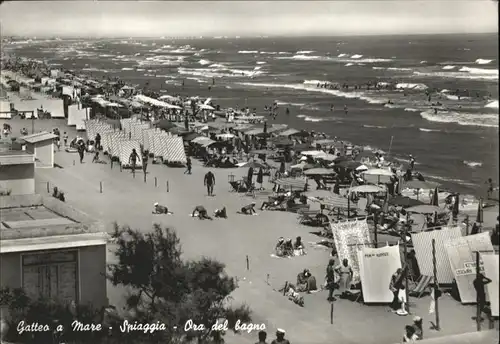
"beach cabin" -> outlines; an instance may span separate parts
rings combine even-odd
[[[35,182],[34,178],[35,172],[35,160],[34,155],[20,150],[0,151],[0,194],[20,195],[33,194],[35,193]]]
[[[103,230],[102,224],[96,222],[87,215],[49,195],[45,196],[34,194],[21,196],[0,196],[0,262],[0,287],[23,288],[29,297],[36,298],[41,296],[51,299],[57,298],[63,302],[74,301],[78,304],[91,304],[97,308],[107,305],[106,280],[106,253],[107,235]]]
[[[54,140],[57,136],[55,134],[47,132],[41,132],[21,137],[26,143],[26,151],[34,155],[35,159],[35,168],[54,168]]]

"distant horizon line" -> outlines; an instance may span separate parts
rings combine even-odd
[[[446,36],[469,35],[479,35],[498,34],[498,31],[490,31],[486,32],[454,32],[432,33],[417,33],[372,34],[319,34],[297,35],[211,35],[189,36],[168,36],[164,35],[158,36],[84,36],[62,35],[23,35],[2,35],[1,39],[14,39],[18,38],[31,39],[53,39],[57,38],[64,39],[229,39],[274,38],[315,38],[338,37],[372,37],[377,36],[382,37],[405,36]]]

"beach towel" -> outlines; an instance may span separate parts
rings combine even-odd
[[[476,251],[480,252],[482,258],[489,253],[494,254],[494,249],[488,232],[452,239],[446,242],[445,246],[451,268],[453,272],[459,291],[462,304],[476,303],[476,293],[473,282],[476,277]],[[480,271],[484,271],[483,263],[480,259]]]
[[[397,269],[401,267],[401,261],[399,245],[389,246],[379,248],[374,248],[364,247],[358,251],[358,257],[360,272],[360,277],[363,289],[364,303],[390,303],[393,299],[393,294],[389,288],[392,276]]]
[[[371,243],[371,240],[368,227],[366,220],[355,220],[353,221],[346,221],[331,224],[331,228],[340,261],[346,258],[353,271],[353,277],[352,282],[357,284],[360,280],[360,273],[358,259],[358,249],[363,246]]]

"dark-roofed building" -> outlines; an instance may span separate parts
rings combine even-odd
[[[54,168],[54,140],[57,136],[55,134],[47,132],[41,132],[34,134],[24,136],[20,138],[26,142],[26,149],[29,153],[34,154],[35,158],[35,168]]]
[[[35,194],[35,182],[34,178],[35,172],[35,160],[34,155],[20,150],[7,150],[5,151],[0,151],[0,190],[2,194],[18,195]]]
[[[94,307],[101,307],[107,304],[106,283],[106,252],[107,234],[103,232],[102,225],[79,211],[51,196],[33,195],[0,196],[0,287],[23,288],[29,296],[35,298],[42,296],[67,302],[74,301],[81,304],[91,303]]]

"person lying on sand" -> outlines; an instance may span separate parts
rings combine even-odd
[[[287,296],[289,300],[302,307],[304,306],[304,300],[303,296],[299,294],[296,290],[296,288],[293,284],[289,283],[285,285],[285,287],[279,290],[281,292],[286,289],[285,296]]]
[[[212,220],[212,219],[208,214],[207,210],[201,205],[197,205],[199,206],[196,206],[192,213],[192,217],[199,216],[197,217],[201,220],[206,219]]]
[[[152,212],[152,214],[164,214],[169,215],[174,213],[172,212],[170,212],[166,206],[161,205],[160,206],[158,202],[155,202],[153,206],[154,206],[154,208]]]
[[[246,215],[257,215],[255,208],[256,202],[252,202],[252,203],[241,208],[241,209],[240,213]]]
[[[217,218],[222,218],[227,219],[227,213],[225,205],[222,209],[216,209],[214,213],[214,217]]]

